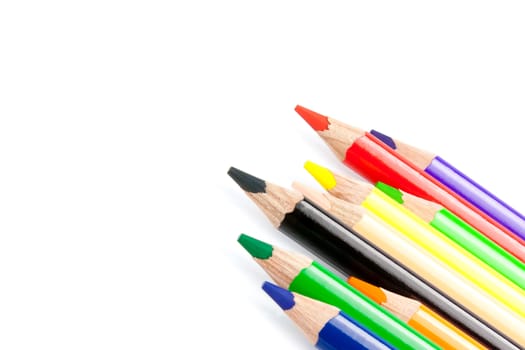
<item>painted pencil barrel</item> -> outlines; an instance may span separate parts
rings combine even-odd
[[[388,346],[356,325],[346,314],[341,312],[327,323],[319,333],[318,341],[316,347],[321,350],[344,350],[349,349],[364,350],[368,349],[377,350],[388,350],[393,348]]]
[[[454,332],[454,326],[433,311],[423,306],[409,321],[408,324],[418,330],[430,339],[439,338],[446,339],[447,345],[443,346],[444,350],[471,349],[486,349],[479,346],[479,345],[460,335],[459,330]],[[441,325],[447,325],[445,326],[441,327],[435,322],[436,320],[440,321]]]
[[[503,276],[521,288],[525,290],[525,265],[513,256],[481,234],[471,226],[467,224],[445,208],[436,213],[435,217],[429,224],[438,230],[489,265]]]
[[[418,331],[437,344],[445,350],[489,350],[487,348],[459,329],[451,323],[418,301],[388,291],[351,276],[347,279],[348,283],[369,297],[378,304],[391,311]]]
[[[436,188],[430,184],[423,171],[418,171],[414,169],[409,165],[399,160],[394,152],[380,141],[376,141],[368,134],[359,138],[347,149],[344,163],[372,183],[384,182],[389,185],[425,199],[435,201],[435,193]]]
[[[436,156],[425,170],[426,172],[475,206],[513,232],[522,239],[525,239],[525,217],[493,194],[486,190],[480,185],[447,162],[438,156]]]
[[[494,298],[500,301],[509,308],[525,318],[525,292],[504,278],[487,265],[444,236],[407,209],[397,203],[375,187],[361,205],[374,213],[384,221],[402,233],[408,238],[412,240],[450,267],[460,273]]]
[[[520,260],[525,262],[525,247],[522,242],[488,221],[463,203],[458,199],[431,181],[437,181],[423,171],[418,171],[407,164],[399,160],[393,151],[372,135],[367,135],[359,138],[347,149],[344,162],[355,171],[373,183],[383,182],[419,197],[439,203],[468,223],[490,239]]]
[[[393,346],[397,349],[412,349],[416,350],[433,349],[439,349],[439,347],[431,342],[390,313],[382,309],[338,277],[315,261],[309,267],[302,270],[292,282],[289,287],[289,290],[303,295],[332,305],[337,307],[372,332]]]
[[[494,269],[496,271],[521,288],[525,290],[525,265],[520,261],[476,230],[447,209],[444,208],[436,212],[429,224],[433,227]],[[376,188],[380,190],[398,203],[404,204],[403,194],[398,190],[383,183],[377,183]]]
[[[521,345],[525,347],[525,334],[521,331],[525,326],[525,321],[502,304],[477,287],[463,276],[448,267],[441,261],[426,252],[414,242],[406,237],[399,231],[391,229],[374,214],[370,212],[353,227],[374,244],[380,245],[384,251],[404,265],[409,267],[417,274],[423,278],[435,288],[441,291],[474,314]],[[449,319],[459,325],[454,318],[454,314],[444,313],[441,303],[435,303],[431,298],[423,301]],[[502,345],[492,346],[488,348],[500,348]],[[483,334],[469,332],[473,336]],[[386,233],[390,236],[385,237]]]
[[[389,345],[375,335],[339,309],[334,306],[305,296],[301,294],[292,292],[275,284],[266,281],[261,287],[297,326],[305,335],[308,340],[318,348],[322,350],[368,349],[385,350],[394,350],[395,348]]]
[[[492,312],[487,312],[487,308],[481,308],[478,314],[456,301],[454,294],[445,293],[429,285],[417,271],[409,270],[404,266],[397,263],[393,263],[390,255],[363,240],[360,235],[346,228],[305,199],[297,204],[293,212],[287,214],[278,229],[283,233],[346,274],[355,276],[367,280],[404,295],[418,299],[442,314],[472,336],[481,341],[490,348],[515,350],[519,348],[517,344],[525,345],[525,334],[512,326],[521,321],[514,322],[513,317],[503,312],[497,315]],[[484,303],[476,304],[472,298],[460,292],[458,296],[464,296],[466,303],[470,301],[476,306],[480,307]],[[508,327],[510,328],[507,333],[502,330]],[[451,292],[458,292],[454,287]],[[390,286],[397,287],[392,290]],[[493,317],[495,322],[490,321]]]

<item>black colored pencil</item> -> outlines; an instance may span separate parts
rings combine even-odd
[[[366,279],[385,288],[394,290],[400,294],[417,299],[431,307],[466,332],[489,348],[498,349],[520,349],[520,347],[456,303],[453,299],[437,289],[373,245],[354,231],[344,226],[337,220],[304,198],[300,193],[272,184],[232,167],[228,173],[279,230],[305,247],[337,269],[347,275],[354,275],[359,278]]]

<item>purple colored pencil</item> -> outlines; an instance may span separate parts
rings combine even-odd
[[[465,199],[512,232],[523,241],[525,241],[525,216],[520,213],[450,164],[438,156],[418,149],[412,146],[403,143],[375,130],[369,132],[379,139],[385,144],[399,153],[409,160],[419,168],[427,173]]]

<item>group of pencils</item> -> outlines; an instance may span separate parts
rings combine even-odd
[[[307,338],[319,349],[514,349],[525,349],[525,217],[438,156],[420,150],[374,130],[367,132],[297,105],[295,110],[327,144],[337,158],[369,182],[337,174],[322,165],[307,161],[304,166],[324,190],[315,189],[300,183],[294,183],[288,188],[271,183],[233,167],[227,172],[277,229],[322,259],[322,263],[301,254],[287,251],[244,234],[237,240],[276,283],[264,282],[263,289],[304,332]]]

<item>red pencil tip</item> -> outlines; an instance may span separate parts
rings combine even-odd
[[[319,131],[323,131],[328,129],[330,123],[327,117],[299,105],[295,106],[295,110],[314,130]]]

